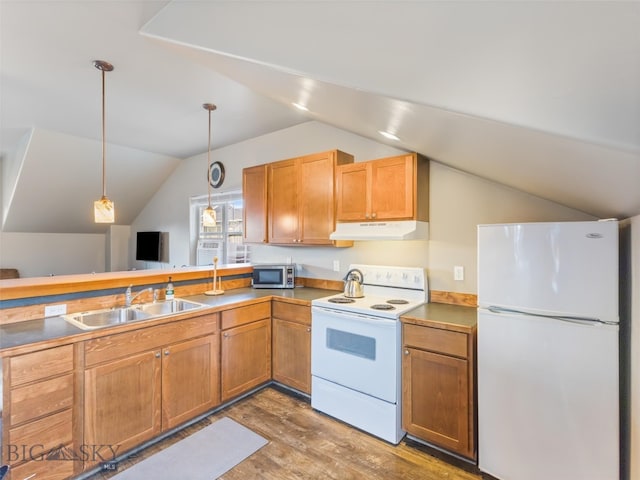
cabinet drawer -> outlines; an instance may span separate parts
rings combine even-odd
[[[229,328],[249,323],[258,320],[271,317],[271,302],[269,301],[264,302],[222,311],[222,322],[221,329],[225,330]]]
[[[33,480],[64,480],[73,476],[74,472],[74,465],[76,462],[66,459],[57,460],[48,459],[44,460],[31,461],[11,468],[10,478],[20,480],[22,479],[33,478]],[[72,445],[62,446],[62,450],[72,450]]]
[[[73,400],[73,376],[71,373],[66,375],[12,389],[10,395],[10,421],[11,425],[16,425],[72,406]]]
[[[88,367],[99,363],[116,359],[133,354],[154,349],[175,342],[215,333],[218,327],[218,313],[193,318],[174,322],[152,327],[143,328],[129,332],[111,335],[91,340],[85,341],[85,365]]]
[[[403,344],[421,349],[455,356],[463,358],[467,358],[468,354],[468,339],[467,335],[463,333],[409,324],[403,324]]]
[[[273,301],[272,308],[273,308],[272,317],[299,323],[307,325],[311,325],[311,310],[310,306],[296,305],[290,303],[278,301]]]
[[[12,387],[73,371],[73,345],[63,346],[12,357],[9,362],[10,366],[11,385]]]
[[[72,443],[72,412],[70,408],[59,413],[51,415],[35,421],[10,429],[9,434],[9,445],[17,446],[18,451],[10,452],[7,456],[11,464],[16,464],[28,460],[43,461],[53,448],[54,450],[61,445],[67,445]]]

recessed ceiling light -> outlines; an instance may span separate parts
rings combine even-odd
[[[292,102],[293,106],[294,106],[300,110],[305,111],[309,111],[309,110],[306,106],[296,102]]]
[[[392,133],[385,131],[381,131],[377,132],[379,133],[385,137],[392,140],[396,140],[396,141],[400,140],[399,137]]]

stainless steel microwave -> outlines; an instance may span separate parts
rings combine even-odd
[[[253,265],[252,284],[253,288],[294,288],[295,284],[295,264],[258,264]]]

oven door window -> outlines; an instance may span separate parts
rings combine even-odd
[[[327,348],[370,360],[375,361],[376,357],[376,339],[371,337],[331,328],[327,328],[326,333],[326,344]]]

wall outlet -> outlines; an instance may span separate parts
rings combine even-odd
[[[463,281],[464,279],[464,267],[462,266],[454,266],[454,272],[453,270],[454,276],[454,280],[457,281]]]
[[[63,315],[67,313],[67,305],[65,304],[59,304],[55,305],[49,305],[45,306],[44,312],[44,316],[46,317]]]
[[[338,260],[334,260],[333,263],[333,271],[338,272],[340,271],[340,261]]]

